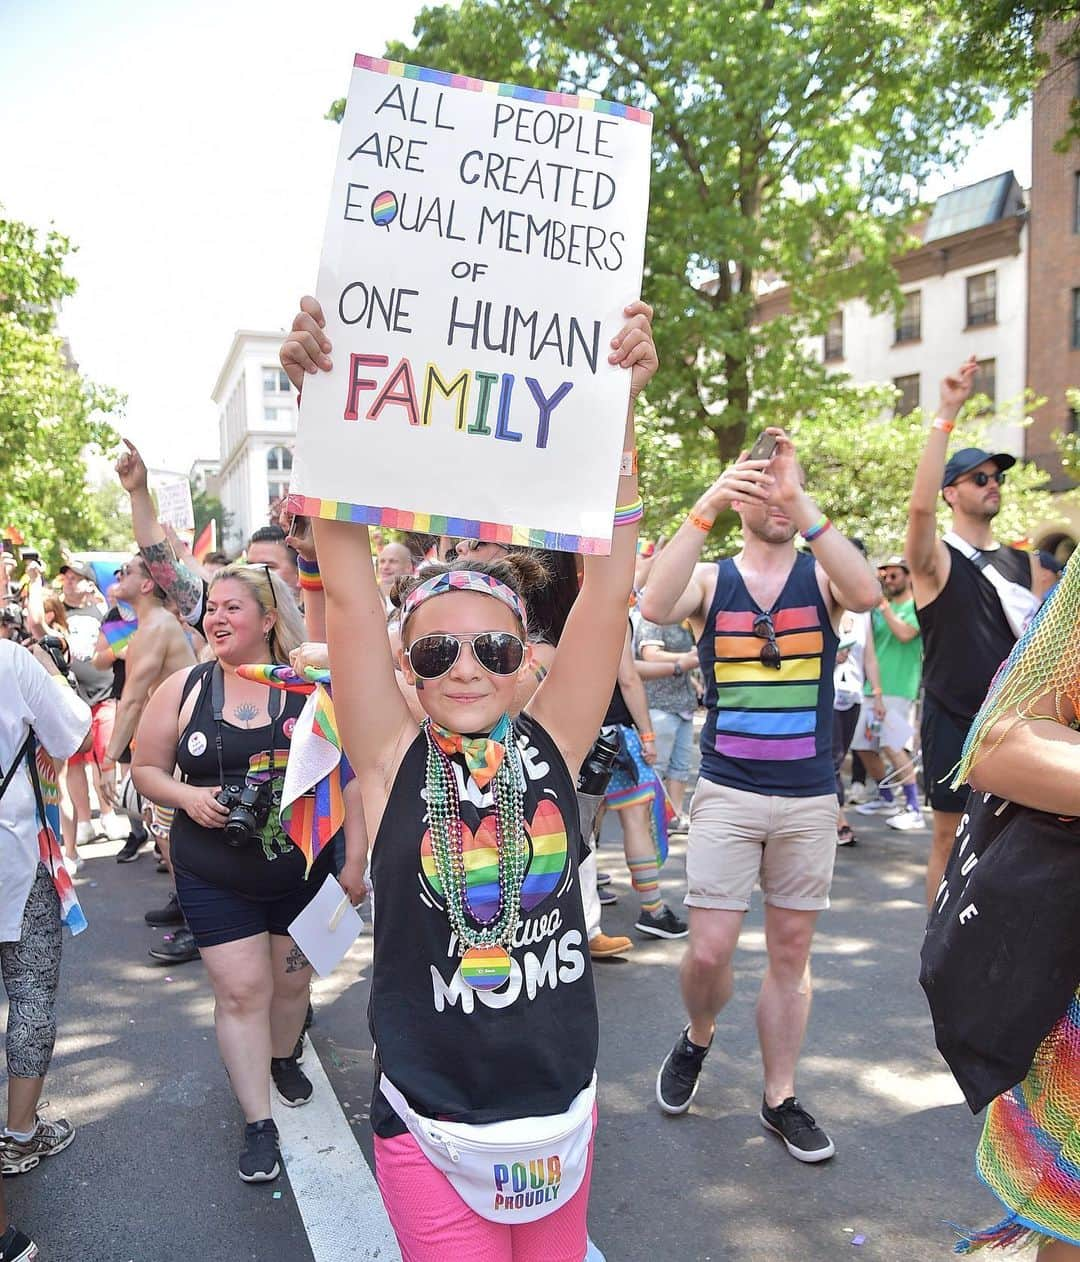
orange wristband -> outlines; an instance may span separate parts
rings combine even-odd
[[[655,742],[655,733],[651,731],[645,731],[643,732],[639,732],[639,738],[643,743],[650,742],[650,743]]]
[[[944,419],[946,418],[937,417],[932,422],[931,429],[939,430],[949,435],[955,428],[955,422]]]
[[[692,526],[701,531],[707,534],[711,531],[714,523],[710,522],[694,513],[690,513],[687,519]]]

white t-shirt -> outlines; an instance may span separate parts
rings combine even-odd
[[[11,768],[32,726],[41,745],[56,758],[68,758],[80,748],[92,721],[90,709],[62,679],[52,677],[27,649],[9,640],[0,640],[0,769],[0,783]],[[37,811],[33,788],[24,757],[0,802],[0,942],[20,940],[23,911],[36,874],[39,857]]]
[[[865,677],[865,667],[864,663],[867,639],[869,631],[869,615],[845,611],[842,618],[839,635],[841,648],[848,648],[848,656],[843,663],[837,663],[834,673],[834,710],[847,711],[861,702]]]

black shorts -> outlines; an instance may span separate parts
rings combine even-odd
[[[328,874],[326,864],[313,868],[309,878],[284,895],[270,900],[258,900],[209,882],[174,865],[174,872],[178,901],[199,948],[219,945],[264,933],[288,937],[288,927],[315,896]]]
[[[956,768],[960,761],[963,748],[972,720],[959,718],[926,693],[924,697],[921,727],[921,737],[924,783],[926,797],[934,811],[961,813],[965,806],[969,791],[966,785],[954,790],[950,786]]]

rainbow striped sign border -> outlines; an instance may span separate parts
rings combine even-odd
[[[604,114],[646,124],[652,121],[652,112],[595,97],[574,95],[476,79],[468,76],[372,57],[362,54],[355,54],[353,67],[391,76],[437,84],[462,90],[485,93],[548,105]]]
[[[565,534],[517,525],[510,525],[382,507],[355,505],[343,502],[290,494],[287,507],[290,513],[372,526],[377,525],[408,532],[463,538],[472,538],[487,542],[596,555],[609,555],[611,547],[611,539]]]

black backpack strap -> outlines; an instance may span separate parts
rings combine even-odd
[[[26,738],[16,755],[9,770],[3,777],[2,783],[0,783],[0,799],[2,799],[5,793],[25,756],[30,755],[32,764],[32,747],[34,743],[34,734],[32,728],[28,733]]]

